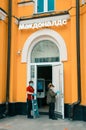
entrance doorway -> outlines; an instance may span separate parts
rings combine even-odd
[[[46,98],[47,88],[48,83],[50,83],[50,81],[54,84],[55,88],[55,91],[59,91],[61,92],[57,95],[56,99],[55,110],[56,115],[60,116],[59,117],[64,119],[64,82],[63,78],[64,80],[63,73],[63,64],[61,62],[55,63],[55,62],[53,63],[31,63],[30,68],[30,79],[34,81],[34,85],[35,93],[37,94],[37,98],[39,107],[39,111],[42,112],[48,112],[48,106],[46,102]]]
[[[37,97],[39,109],[40,112],[48,112],[48,106],[46,102],[47,93],[48,89],[48,87],[47,87],[50,82],[54,84],[55,86],[55,91],[60,91],[60,93],[56,98],[55,113],[59,115],[60,115],[61,118],[64,118],[64,104],[63,87],[64,87],[63,82],[63,65],[60,61],[60,56],[59,49],[56,45],[56,44],[49,40],[41,40],[34,46],[31,52],[29,65],[28,70],[28,74],[29,80],[33,80],[34,84],[35,93],[37,94]]]
[[[21,62],[23,63],[27,63],[27,85],[30,79],[34,81],[34,85],[35,93],[37,93],[37,68],[38,64],[47,65],[51,65],[52,67],[52,83],[57,86],[59,86],[55,89],[60,89],[61,91],[57,102],[55,111],[60,113],[61,114],[63,119],[64,119],[64,97],[63,92],[64,94],[63,87],[64,89],[63,78],[63,66],[62,62],[67,61],[67,51],[66,44],[64,40],[61,35],[57,32],[53,30],[49,29],[42,29],[37,31],[30,36],[28,38],[26,41],[22,50],[22,57]],[[59,63],[60,61],[60,65]]]
[[[43,81],[44,83],[44,90],[41,89],[40,91],[40,88],[37,88],[38,97],[37,98],[38,102],[39,112],[44,113],[48,113],[48,106],[46,100],[47,102],[46,97],[47,99],[48,84],[51,83],[52,83],[52,66],[37,66],[37,83],[39,83],[39,81]],[[44,93],[44,95],[41,94]],[[38,84],[37,86],[39,87]]]

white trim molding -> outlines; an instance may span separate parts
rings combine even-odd
[[[0,10],[0,20],[5,20],[5,19],[7,15],[1,8]]]
[[[30,36],[29,36],[24,45],[22,51],[22,55],[21,62],[23,63],[27,63],[28,58],[28,56],[30,60],[30,55],[33,48],[39,41],[44,40],[49,40],[56,44],[59,50],[60,54],[60,61],[67,61],[67,50],[65,42],[61,35],[53,30],[49,29],[42,29],[44,30],[40,30],[34,33]]]

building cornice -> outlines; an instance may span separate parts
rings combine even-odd
[[[24,18],[23,17],[19,19],[18,23],[19,25],[19,29],[30,29],[39,28],[53,26],[61,26],[66,24],[68,19],[70,19],[70,16],[68,12],[63,12],[65,13],[61,13],[57,14],[55,13],[51,15],[52,14],[48,14],[44,15],[46,14],[38,16],[37,15],[32,17],[26,18],[28,17]]]
[[[27,16],[22,17],[18,18],[20,19],[20,21],[24,20],[37,19],[44,18],[48,17],[46,18],[50,17],[59,16],[69,14],[69,12],[67,11],[62,11],[58,12],[52,11],[54,12],[49,12],[43,13],[33,14],[33,15],[29,17]]]

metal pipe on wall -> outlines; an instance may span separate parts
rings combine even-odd
[[[9,103],[9,93],[10,79],[10,61],[11,47],[11,21],[12,7],[12,0],[9,0],[8,3],[8,46],[7,59],[7,76],[6,89],[6,110],[5,114],[8,115],[8,111],[9,107],[8,109]]]
[[[80,0],[76,0],[76,37],[77,51],[77,70],[78,84],[78,101],[81,102],[81,70],[80,57]]]
[[[71,103],[70,110],[71,108],[70,113],[70,117],[68,117],[74,119],[74,108],[75,106],[80,104],[81,100],[81,72],[80,59],[80,0],[76,0],[76,41],[77,55],[77,78],[78,90],[77,91],[78,95],[78,99],[76,103],[75,101],[72,105]]]

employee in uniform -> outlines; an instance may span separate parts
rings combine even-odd
[[[32,95],[34,92],[33,84],[34,85],[33,81],[29,81],[29,87],[28,85],[26,90],[27,92],[27,118],[28,118],[32,119],[33,117],[32,115],[31,117],[32,104],[32,100],[34,97]]]

